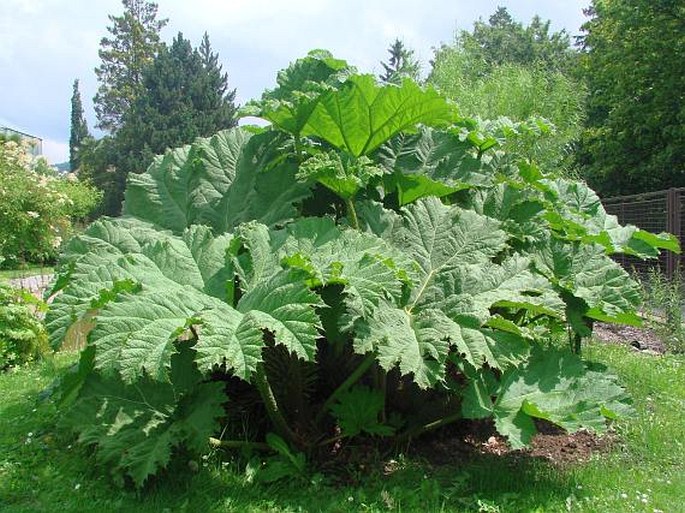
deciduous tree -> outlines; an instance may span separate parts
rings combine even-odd
[[[567,71],[573,62],[574,57],[568,33],[564,30],[550,33],[550,20],[544,21],[536,14],[528,26],[514,20],[505,7],[498,7],[496,11],[490,16],[487,23],[480,19],[474,23],[473,31],[462,30],[458,37],[459,44],[473,56],[491,65],[510,63],[528,65],[541,62],[548,68]]]
[[[685,7],[681,0],[594,0],[587,14],[591,17],[584,26],[582,66],[590,91],[588,106],[588,126],[583,138],[580,159],[589,182],[605,196],[634,193],[685,185],[685,74],[682,69],[685,58]]]

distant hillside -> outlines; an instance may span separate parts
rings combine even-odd
[[[61,163],[51,165],[56,168],[60,173],[69,173],[71,170],[69,161]]]

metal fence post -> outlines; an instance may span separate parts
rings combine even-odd
[[[680,190],[675,188],[670,188],[667,192],[667,232],[673,234],[680,239]],[[666,259],[667,269],[666,269],[668,278],[672,279],[677,272],[679,261],[679,256],[676,254],[671,252],[667,252]]]

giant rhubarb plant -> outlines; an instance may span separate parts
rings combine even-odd
[[[66,423],[75,427],[84,443],[96,446],[99,460],[140,487],[176,454],[206,451],[209,438],[224,432],[224,446],[262,445],[276,434],[294,450],[307,451],[351,436],[390,436],[405,439],[462,418],[490,418],[514,448],[527,444],[535,432],[534,418],[545,419],[567,429],[603,429],[606,421],[627,412],[626,395],[611,376],[583,362],[577,353],[549,342],[565,332],[575,341],[590,333],[593,320],[637,324],[638,287],[610,257],[615,252],[653,258],[661,248],[678,250],[673,238],[619,225],[588,187],[523,162],[513,166],[499,155],[498,134],[485,132],[477,122],[459,117],[454,106],[439,95],[412,82],[383,86],[324,52],[314,52],[278,75],[278,86],[245,110],[271,123],[265,128],[234,128],[159,156],[145,173],[129,177],[123,218],[100,220],[69,244],[62,257],[47,322],[55,348],[76,329],[89,334],[78,366],[61,381],[60,397]]]

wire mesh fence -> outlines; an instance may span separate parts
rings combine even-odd
[[[667,190],[603,199],[602,202],[607,212],[617,216],[620,224],[633,224],[644,230],[655,233],[667,232],[676,235],[682,244],[685,239],[685,234],[682,229],[685,225],[685,209],[682,204],[685,199],[685,188],[672,188]],[[684,257],[664,250],[658,260],[648,260],[644,261],[630,256],[622,255],[614,257],[627,270],[633,269],[640,273],[644,273],[651,268],[658,267],[668,276],[672,277],[685,262]]]

